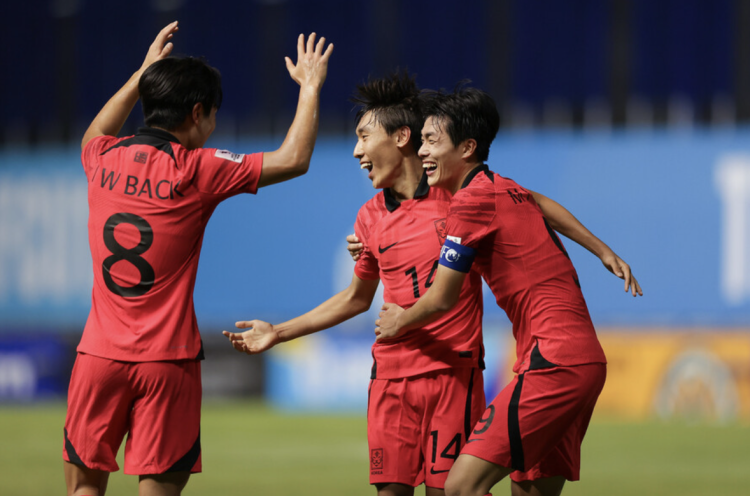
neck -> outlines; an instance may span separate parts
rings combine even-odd
[[[423,173],[422,160],[415,154],[404,157],[401,169],[401,173],[390,189],[395,198],[401,201],[413,199],[416,190],[422,177]]]
[[[474,162],[470,163],[466,163],[463,165],[461,174],[457,176],[459,179],[456,183],[452,184],[450,190],[451,194],[454,195],[460,190],[462,186],[471,172],[477,167],[481,166],[483,164],[480,162]]]

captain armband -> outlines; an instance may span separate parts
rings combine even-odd
[[[441,249],[439,264],[457,271],[465,273],[469,272],[473,263],[477,251],[470,247],[464,246],[447,238]]]

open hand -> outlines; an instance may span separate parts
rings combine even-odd
[[[630,291],[634,297],[643,295],[642,289],[635,277],[632,273],[629,265],[613,252],[611,251],[603,256],[602,256],[601,261],[608,270],[618,277],[625,281],[624,288],[625,292]]]
[[[227,331],[222,331],[236,350],[250,355],[263,352],[271,348],[279,342],[278,337],[272,325],[266,322],[258,320],[253,320],[249,321],[239,321],[234,325],[239,329],[249,329],[240,333],[234,333]]]
[[[143,71],[156,61],[163,59],[169,56],[173,49],[173,43],[169,42],[172,38],[174,34],[178,29],[178,21],[174,21],[162,29],[158,34],[156,38],[149,48],[141,69]]]
[[[297,64],[293,63],[290,57],[285,57],[286,65],[288,71],[293,80],[301,86],[309,86],[317,90],[321,88],[326,78],[328,61],[333,49],[333,44],[329,44],[327,48],[323,51],[325,44],[325,38],[321,37],[317,44],[315,44],[316,34],[312,32],[305,43],[304,33],[299,35],[297,47]]]

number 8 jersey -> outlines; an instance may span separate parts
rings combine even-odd
[[[193,304],[193,291],[205,227],[216,206],[224,199],[240,193],[256,193],[262,167],[262,154],[242,155],[214,149],[187,150],[169,132],[144,127],[134,136],[123,138],[100,136],[89,141],[82,154],[82,162],[88,181],[89,220],[88,231],[94,271],[91,310],[78,348],[79,352],[115,360],[139,362],[203,358],[202,347]]]

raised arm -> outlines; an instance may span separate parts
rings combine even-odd
[[[287,341],[332,327],[353,317],[369,309],[378,286],[379,280],[364,280],[354,275],[350,284],[346,289],[332,297],[314,309],[300,316],[281,324],[274,325],[258,320],[236,322],[235,326],[240,329],[248,329],[247,331],[235,333],[223,331],[224,335],[228,337],[231,343],[237,350],[250,354],[263,352],[281,342]]]
[[[103,135],[116,136],[124,124],[139,97],[138,88],[138,83],[142,74],[151,64],[168,56],[172,52],[173,44],[169,41],[178,29],[178,22],[175,21],[162,29],[150,47],[141,68],[135,72],[120,90],[107,102],[94,119],[85,133],[81,143],[82,151],[91,139]]]
[[[626,292],[630,291],[634,297],[643,294],[640,285],[631,271],[630,266],[614,253],[612,249],[589,231],[580,221],[561,205],[553,200],[539,193],[529,190],[551,227],[556,231],[582,246],[598,257],[609,271],[625,281],[624,287]]]
[[[413,306],[406,310],[397,305],[390,303],[384,304],[376,322],[375,334],[378,341],[397,337],[410,330],[424,326],[436,320],[455,306],[459,299],[462,286],[467,274],[439,264],[432,286]]]
[[[333,49],[333,43],[326,48],[323,36],[315,45],[316,34],[312,33],[305,43],[304,35],[298,36],[297,61],[295,65],[290,58],[286,57],[286,65],[292,79],[300,85],[299,99],[294,120],[280,148],[273,152],[264,153],[262,172],[258,186],[262,187],[288,180],[307,173],[317,135],[319,119],[320,93],[327,74],[328,61]]]

